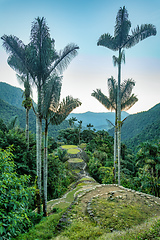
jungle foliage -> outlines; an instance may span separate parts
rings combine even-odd
[[[131,150],[123,143],[121,146],[121,184],[125,187],[134,189],[138,191],[142,191],[146,193],[155,195],[156,196],[160,196],[160,178],[159,180],[160,172],[159,173],[160,165],[159,161],[160,155],[160,145],[158,141],[152,142],[146,142],[145,142],[137,146],[137,150],[135,153]],[[114,177],[113,172],[114,168],[113,163],[113,138],[105,131],[95,131],[90,129],[86,129],[79,132],[78,127],[75,127],[60,131],[58,139],[66,144],[78,144],[80,135],[80,143],[86,143],[85,151],[87,152],[89,158],[88,163],[87,162],[90,175],[97,181],[100,183],[114,183]],[[142,159],[141,165],[139,165],[139,159]]]
[[[30,177],[26,175],[19,176],[15,171],[15,165],[13,159],[13,155],[10,148],[6,150],[0,149],[0,220],[0,234],[3,239],[10,239],[14,237],[27,230],[33,225],[32,219],[34,214],[32,212],[32,206],[34,199],[34,194],[35,190],[33,186],[30,188]]]

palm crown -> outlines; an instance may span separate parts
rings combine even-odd
[[[125,6],[122,8],[120,8],[117,14],[115,27],[114,30],[114,36],[111,36],[109,33],[101,35],[97,43],[98,46],[103,46],[108,48],[114,51],[116,51],[120,49],[129,48],[135,45],[140,41],[143,40],[148,37],[154,35],[156,35],[156,29],[154,25],[150,24],[144,24],[140,26],[138,24],[137,26],[133,31],[132,29],[131,33],[130,35],[131,23],[128,19],[128,13],[125,7]]]
[[[112,77],[108,79],[108,83],[109,97],[108,97],[102,93],[103,92],[99,89],[96,89],[91,95],[96,98],[99,102],[109,110],[113,110],[117,111],[117,91],[118,85],[116,80]],[[137,97],[133,94],[131,95],[133,88],[135,85],[135,81],[131,79],[127,79],[129,80],[124,80],[121,84],[121,110],[128,110],[138,101]]]

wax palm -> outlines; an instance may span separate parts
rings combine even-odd
[[[108,85],[109,97],[105,96],[101,91],[100,89],[96,89],[91,95],[97,99],[101,104],[109,110],[114,110],[115,112],[115,121],[114,130],[115,128],[114,135],[114,179],[116,182],[116,166],[117,146],[117,93],[118,85],[116,81],[113,77],[112,77],[108,79]],[[128,80],[123,81],[120,87],[121,87],[121,110],[128,110],[138,101],[137,97],[133,94],[131,95],[134,85],[135,87],[135,83],[132,79],[128,79]]]
[[[29,76],[27,74],[27,77],[23,75],[21,76],[20,77],[17,73],[17,78],[21,85],[23,82],[24,87],[24,91],[22,97],[23,95],[24,99],[22,103],[22,104],[26,110],[26,128],[25,132],[27,144],[27,148],[29,149],[29,110],[31,109],[32,105],[32,100],[31,98],[32,92],[29,80]]]
[[[19,39],[15,36],[9,35],[11,36],[4,35],[0,38],[3,40],[3,45],[7,51],[10,55],[8,59],[9,65],[20,74],[25,74],[29,73],[33,81],[37,88],[38,95],[38,99],[36,116],[36,125],[37,159],[37,165],[38,187],[41,193],[41,153],[42,119],[43,116],[41,111],[42,103],[42,89],[46,81],[51,74],[58,72],[63,72],[71,61],[77,54],[78,46],[74,44],[70,44],[66,46],[63,50],[57,53],[54,46],[54,40],[50,36],[49,29],[46,23],[45,18],[41,18],[37,17],[32,25],[31,32],[31,41],[27,46]]]
[[[43,94],[42,100],[43,98],[42,105],[42,111],[43,117],[45,120],[45,126],[44,147],[44,153],[43,170],[43,174],[44,194],[44,199],[43,208],[44,216],[47,216],[47,172],[48,172],[47,168],[48,156],[47,158],[48,153],[47,148],[48,142],[47,144],[48,134],[48,127],[50,123],[54,125],[58,125],[64,121],[71,112],[72,110],[81,105],[81,102],[77,99],[72,98],[74,97],[68,96],[61,101],[63,102],[60,102],[61,85],[61,77],[59,77],[55,75],[54,75],[49,78],[49,80],[44,84],[43,89],[43,91],[42,96]]]
[[[113,57],[114,65],[118,65],[118,79],[117,100],[117,120],[118,134],[118,183],[120,186],[120,158],[121,138],[121,102],[120,90],[121,78],[121,63],[126,60],[125,59],[124,51],[125,47],[127,49],[137,44],[138,42],[143,40],[150,36],[155,35],[156,35],[156,29],[154,25],[150,24],[144,24],[140,26],[138,25],[135,29],[130,32],[131,27],[131,23],[128,18],[128,13],[125,7],[125,6],[122,8],[120,8],[117,14],[116,18],[116,22],[114,30],[114,36],[111,36],[109,33],[101,35],[97,43],[98,46],[103,46],[108,48],[114,51],[118,51],[118,57],[114,56]]]

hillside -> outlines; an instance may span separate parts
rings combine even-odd
[[[122,140],[126,145],[134,150],[138,144],[139,145],[142,142],[149,140],[149,141],[154,140],[160,139],[160,104],[157,104],[152,108],[147,111],[142,112],[135,114],[129,115],[125,121],[122,127],[121,138]],[[113,128],[109,130],[109,134],[113,136],[114,132]]]
[[[160,233],[158,230],[160,223],[160,198],[120,186],[113,184],[100,184],[91,177],[89,175],[86,168],[86,159],[83,150],[74,145],[63,145],[61,149],[66,149],[70,157],[66,164],[71,173],[75,177],[75,181],[70,185],[66,194],[59,198],[48,201],[47,205],[48,217],[44,219],[27,233],[23,234],[15,239],[20,240],[37,239],[42,240],[46,239],[57,240],[66,240],[95,239],[99,240],[112,239],[118,240],[137,239],[159,239]],[[74,150],[78,150],[76,155]]]
[[[113,112],[101,112],[95,113],[97,112],[93,112],[87,111],[89,112],[81,113],[71,113],[68,118],[75,117],[79,122],[81,119],[82,123],[82,126],[85,127],[90,123],[93,125],[96,130],[106,130],[110,129],[115,122],[115,113]],[[123,111],[122,114],[122,119],[130,115],[128,113]],[[111,123],[110,123],[106,120],[108,119]]]
[[[5,101],[5,102],[18,108],[23,109],[22,105],[23,97],[22,99],[23,90],[19,88],[12,86],[4,82],[0,82],[0,98]]]
[[[3,119],[6,124],[14,117],[17,116],[17,123],[21,128],[25,129],[26,113],[24,108],[22,109],[21,109],[9,104],[3,100],[1,98],[0,100],[0,118]],[[68,121],[64,121],[63,123],[57,126],[55,126],[49,125],[48,134],[48,135],[54,137],[55,139],[58,135],[58,131],[65,128],[69,127]],[[29,130],[33,133],[37,132],[36,131],[36,118],[34,113],[32,109],[29,112]],[[43,130],[44,128],[44,123],[43,125]]]
[[[150,125],[155,124],[160,118],[160,104],[157,104],[152,108],[147,111],[138,113],[136,114],[130,115],[125,121],[122,127],[122,140],[127,140],[133,137],[134,137]]]
[[[138,144],[142,142],[147,140],[151,140],[160,139],[160,104],[157,104],[152,108],[147,111],[134,114],[130,115],[127,113],[122,111],[122,119],[126,118],[122,127],[122,134],[121,136],[122,140],[126,145],[134,150]],[[0,118],[7,122],[14,116],[18,115],[18,122],[21,128],[25,128],[25,110],[22,106],[22,95],[23,91],[19,88],[14,87],[4,82],[0,82]],[[83,128],[87,126],[90,122],[96,130],[107,130],[113,137],[114,131],[112,125],[115,121],[115,116],[114,112],[104,112],[100,113],[92,112],[88,112],[84,113],[71,113],[67,119],[74,117],[79,121],[81,120]],[[58,130],[69,127],[68,121],[64,121],[60,126],[49,126],[49,135],[56,137],[58,133]],[[35,133],[35,116],[32,110],[29,112],[30,130]]]

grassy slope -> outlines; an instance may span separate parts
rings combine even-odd
[[[26,234],[19,236],[16,240],[28,240],[26,239],[41,240],[49,239],[56,240],[92,240],[97,239],[101,240],[110,239],[160,239],[160,199],[144,194],[140,194],[134,191],[131,191],[115,185],[101,185],[97,183],[90,177],[86,176],[78,180],[77,183],[73,183],[68,192],[62,198],[53,200],[48,203],[48,210],[49,216],[43,220]],[[58,225],[60,218],[62,221],[62,213],[63,215],[63,220],[60,225]]]

